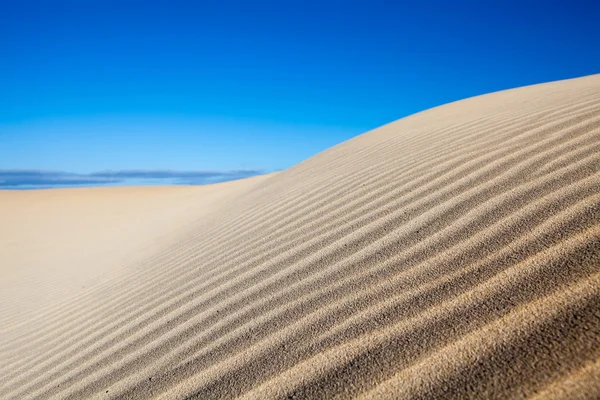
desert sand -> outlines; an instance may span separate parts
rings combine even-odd
[[[113,188],[0,191],[0,399],[165,398],[221,399],[304,398],[533,398],[600,399],[600,74],[493,93],[440,106],[393,122],[329,149],[285,171],[240,181],[196,187]]]

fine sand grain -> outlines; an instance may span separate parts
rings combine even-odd
[[[226,398],[475,398],[600,399],[600,74],[489,94],[430,109],[373,130],[321,153],[285,171],[261,177],[201,187],[113,188],[0,192],[0,399],[165,398],[221,399]]]

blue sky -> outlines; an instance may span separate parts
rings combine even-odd
[[[498,90],[600,72],[600,3],[593,1],[377,1],[297,0],[281,1],[138,1],[116,0],[62,1],[0,0],[0,186],[13,188],[142,183],[203,183],[231,179],[287,168],[331,146],[373,128],[421,110],[466,97]]]

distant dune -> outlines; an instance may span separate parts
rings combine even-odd
[[[0,399],[165,398],[271,398],[294,399],[319,398],[527,398],[600,399],[600,74],[489,94],[430,109],[368,132],[277,174],[203,187],[115,188],[0,192]]]

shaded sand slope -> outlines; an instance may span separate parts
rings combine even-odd
[[[141,243],[122,248],[136,257],[118,262],[76,265],[45,250],[27,266],[26,276],[11,270],[17,251],[4,253],[12,232],[2,223],[2,275],[7,269],[19,287],[0,304],[0,397],[5,398],[254,398],[596,398],[600,396],[600,75],[495,93],[449,104],[407,117],[332,148],[288,170],[273,175],[211,188],[214,195],[225,189],[228,195],[211,202],[201,188],[164,188],[164,201],[148,201],[142,210],[133,206],[121,218],[138,222],[129,230]],[[79,258],[101,247],[105,253],[117,242],[96,239],[121,219],[115,216],[110,224],[98,217],[83,225],[54,222],[43,215],[14,230],[21,233],[20,252],[44,242],[47,247],[59,246],[78,229]],[[15,225],[27,216],[26,204],[1,194],[0,203]],[[58,278],[60,293],[39,304],[32,300],[23,312],[17,300],[35,298],[37,289],[49,287]],[[97,191],[62,192],[64,205],[75,201],[75,192],[101,200]],[[73,274],[86,281],[85,289],[56,277]],[[32,202],[44,202],[45,192],[31,192]],[[175,214],[161,221],[156,215],[167,211]],[[59,215],[64,218],[79,211],[70,208]]]

